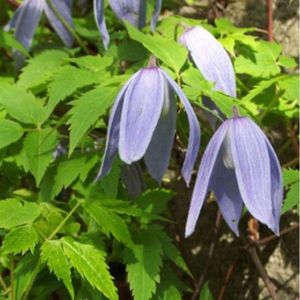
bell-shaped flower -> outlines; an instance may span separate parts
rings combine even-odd
[[[215,90],[223,92],[223,93],[232,97],[236,97],[236,88],[235,75],[231,59],[223,47],[212,34],[200,26],[196,26],[187,29],[181,36],[179,40],[188,50],[195,64],[206,80],[213,82]],[[220,112],[215,104],[207,97],[203,97],[203,104],[212,110]]]
[[[122,21],[126,20],[134,26],[140,29],[145,26],[146,16],[146,0],[109,0],[109,4],[112,9],[115,13],[118,18]],[[94,0],[94,13],[97,26],[102,38],[103,44],[106,50],[110,40],[106,25],[104,14],[104,0]],[[152,30],[154,30],[161,10],[162,0],[156,0],[156,5],[155,10],[153,14],[151,22],[151,26]]]
[[[46,0],[25,0],[18,8],[14,14],[10,22],[6,25],[5,30],[15,29],[15,37],[27,50],[31,46],[34,34],[40,20],[42,12],[44,11],[50,23],[65,45],[69,47],[73,45],[73,37],[61,21],[57,16],[57,12],[70,26],[74,27],[73,26],[71,15],[72,0],[51,0],[51,2],[56,11],[53,10]]]
[[[152,58],[149,66],[140,70],[132,76],[122,89],[117,97],[112,109],[108,126],[108,136],[104,155],[101,167],[96,179],[98,179],[107,174],[110,170],[113,159],[118,151],[120,157],[126,164],[130,164],[141,159],[143,156],[150,175],[160,183],[168,166],[176,128],[176,104],[174,94],[177,94],[187,113],[189,125],[189,137],[188,146],[185,159],[182,170],[182,174],[188,186],[193,168],[198,152],[200,141],[200,127],[198,121],[191,105],[179,86],[167,73],[158,67]]]
[[[276,155],[269,141],[261,129],[252,121],[246,117],[240,117],[236,116],[223,122],[211,139],[206,149],[201,162],[193,193],[188,215],[185,232],[186,237],[193,233],[198,218],[206,196],[210,190],[213,192],[221,212],[228,226],[238,235],[238,225],[244,204],[251,215],[262,223],[266,224],[274,233],[279,234],[279,226],[280,212],[283,196],[281,169]]]

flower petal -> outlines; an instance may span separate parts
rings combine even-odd
[[[101,35],[101,36],[103,43],[105,49],[107,49],[109,44],[110,39],[108,31],[106,26],[104,14],[104,0],[94,0],[93,4],[94,6],[94,13],[96,24]]]
[[[26,49],[30,48],[35,30],[38,25],[44,5],[44,0],[26,0],[22,5],[22,10],[17,14],[19,14],[18,18],[15,23],[15,36],[16,40],[20,42]]]
[[[243,205],[243,201],[238,187],[236,175],[234,169],[230,167],[226,167],[224,163],[224,155],[227,155],[223,152],[224,142],[220,150],[220,154],[218,155],[210,181],[208,189],[213,191],[217,200],[220,209],[223,217],[228,225],[235,234],[239,237],[238,225],[242,212]],[[227,135],[229,134],[227,131]]]
[[[141,4],[144,0],[139,1],[137,0],[109,0],[109,3],[111,7],[117,16],[121,21],[126,20],[136,27],[139,27],[139,16]]]
[[[160,14],[162,5],[162,0],[156,0],[156,4],[154,13],[151,20],[151,27],[152,31],[155,31],[156,26],[158,18]]]
[[[171,153],[173,143],[176,130],[176,105],[173,92],[170,89],[168,84],[166,83],[165,97],[164,104],[164,108],[166,105],[166,111],[164,114],[164,109],[153,135],[145,156],[145,162],[148,170],[152,177],[160,184],[162,180],[164,174],[169,164]]]
[[[67,47],[71,47],[73,44],[74,40],[72,35],[69,31],[64,25],[57,17],[55,13],[52,9],[48,4],[46,0],[45,2],[45,12],[48,19],[54,29],[59,36],[60,38]],[[66,0],[51,0],[52,3],[55,7],[59,13],[64,19],[71,27],[75,27],[72,20],[71,13],[70,1]]]
[[[236,86],[233,66],[229,56],[222,46],[212,34],[200,26],[195,26],[185,32],[180,38],[180,42],[189,50],[193,60],[198,68],[205,78],[209,81],[215,82],[215,89],[221,91],[230,96],[236,97]]]
[[[262,131],[249,119],[244,117],[240,117],[231,119],[232,127],[231,143],[232,157],[234,163],[238,184],[244,203],[252,215],[261,222],[265,224],[271,229],[275,231],[273,216],[273,205],[271,195],[271,168],[269,154],[264,135]]]
[[[195,228],[197,220],[199,216],[205,198],[209,188],[210,181],[218,156],[221,155],[220,150],[224,140],[226,134],[229,128],[230,123],[226,120],[218,129],[215,133],[207,146],[202,158],[198,172],[197,178],[194,189],[190,206],[185,230],[185,237],[190,236],[193,232]]]
[[[158,68],[154,67],[145,68],[138,72],[136,77],[129,85],[125,95],[123,108],[121,118],[120,130],[119,151],[121,160],[129,164],[140,159],[145,153],[148,147],[157,124],[160,117],[164,100],[164,87],[165,83],[161,73]]]
[[[23,10],[23,7],[25,3],[24,1],[23,4],[20,5],[14,13],[11,19],[4,27],[4,31],[8,31],[12,29],[15,29],[16,25],[22,10]]]
[[[165,72],[161,70],[164,76],[171,86],[174,91],[178,96],[185,108],[188,118],[190,132],[189,130],[189,138],[188,147],[185,159],[182,170],[182,174],[184,178],[187,185],[189,185],[195,161],[199,150],[200,140],[200,128],[199,123],[191,105],[181,89],[173,79]]]
[[[127,81],[119,93],[112,107],[109,120],[108,127],[107,139],[104,153],[101,166],[99,171],[94,181],[96,181],[107,175],[111,168],[112,163],[118,149],[119,137],[120,126],[120,122],[123,105],[124,100],[124,96],[129,84],[135,77],[135,74]]]

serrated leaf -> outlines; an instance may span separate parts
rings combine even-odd
[[[287,186],[298,181],[299,181],[299,170],[295,169],[291,169],[285,168],[283,170],[283,178],[284,186]]]
[[[104,115],[113,102],[115,94],[115,89],[111,87],[105,87],[99,86],[93,90],[84,94],[79,98],[71,103],[73,106],[69,112],[71,116],[68,122],[70,126],[70,140],[69,155],[71,155],[75,148],[78,144],[81,139],[91,126],[96,122],[98,118]]]
[[[18,227],[13,229],[6,235],[5,235],[2,246],[1,245],[0,251],[1,255],[3,255],[11,253],[16,254],[20,253],[23,254],[29,250],[33,252],[34,248],[38,242],[38,235],[35,229],[30,225],[26,225],[24,226]]]
[[[200,300],[214,300],[214,298],[211,293],[209,288],[208,283],[205,283],[203,287],[202,288],[201,293],[199,299]]]
[[[35,87],[40,85],[46,82],[57,70],[67,58],[68,54],[65,52],[60,50],[47,50],[43,52],[28,60],[27,65],[22,69],[22,73],[20,75],[17,85],[26,89]]]
[[[104,205],[102,205],[101,201],[97,200],[90,200],[85,202],[84,207],[85,210],[91,217],[101,228],[106,234],[111,233],[117,240],[122,242],[127,245],[131,246],[133,242],[130,233],[126,224],[123,219],[119,216],[112,210]]]
[[[19,225],[28,224],[32,223],[40,214],[40,209],[38,205],[34,203],[25,201],[24,200],[23,205],[19,200],[15,199],[0,200],[0,228],[12,228]]]
[[[83,56],[74,58],[70,58],[69,61],[74,63],[80,67],[90,70],[94,72],[98,72],[112,65],[113,61],[113,57],[107,56],[102,57],[99,55],[86,55],[88,56]]]
[[[60,240],[49,240],[44,242],[41,248],[41,256],[42,260],[46,262],[51,272],[53,272],[57,277],[57,278],[62,280],[68,290],[70,294],[72,299],[74,299],[74,290],[72,285],[70,265],[63,251],[62,244]]]
[[[77,68],[73,66],[68,65],[62,67],[52,76],[51,80],[52,80],[48,87],[49,100],[47,105],[47,109],[50,113],[59,102],[64,100],[67,97],[71,95],[78,89],[95,83],[98,79],[96,76],[96,74],[88,70],[82,69]]]
[[[297,75],[287,75],[287,76],[278,82],[278,84],[280,88],[283,92],[282,97],[290,101],[297,101],[298,104],[299,94],[299,76]]]
[[[297,67],[297,63],[295,59],[296,58],[285,56],[286,55],[281,55],[278,60],[278,64],[283,67],[288,68],[293,68]]]
[[[290,188],[284,200],[284,202],[281,210],[281,214],[283,214],[287,212],[291,209],[299,204],[299,182],[296,182],[290,186]],[[299,214],[299,209],[298,212]]]
[[[128,276],[129,285],[135,300],[149,300],[156,291],[156,286],[160,279],[159,271],[162,265],[162,247],[159,239],[151,229],[140,229],[134,237],[135,246],[125,253],[125,259]]]
[[[15,298],[18,299],[22,299],[23,296],[26,291],[30,286],[32,281],[35,277],[40,267],[39,256],[37,253],[33,254],[33,255],[29,253],[27,255],[22,258],[21,259],[18,263],[18,264],[14,272],[14,290]]]
[[[0,149],[5,147],[15,142],[20,139],[24,132],[23,128],[17,123],[9,120],[0,120],[0,138],[1,136],[0,143]]]
[[[51,128],[41,129],[41,130],[29,133],[24,140],[24,144],[23,151],[25,155],[23,163],[24,168],[32,173],[35,178],[37,185],[40,183],[45,173],[47,168],[51,162],[53,158],[53,152],[58,143],[57,134],[56,130]]]
[[[96,248],[94,245],[90,244],[80,243],[76,241],[69,237],[64,237],[62,240],[63,249],[66,256],[69,258],[70,262],[83,278],[84,278],[94,287],[95,287],[111,300],[117,300],[118,298],[117,292],[110,273],[108,266],[105,261],[105,253],[103,249]]]
[[[40,101],[30,92],[28,92],[21,88],[14,85],[5,84],[0,86],[0,103],[12,117],[21,122],[26,124],[30,124],[39,125],[43,123],[46,116],[46,112]]]
[[[187,58],[187,50],[181,45],[172,40],[168,40],[157,34],[147,35],[143,33],[134,27],[130,23],[125,22],[126,27],[129,34],[131,38],[143,44],[143,46],[149,50],[153,54],[158,58],[162,60],[166,65],[170,67],[178,73],[181,68],[185,62]]]

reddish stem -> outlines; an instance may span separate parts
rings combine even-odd
[[[273,5],[273,0],[267,0],[267,14],[268,30],[268,39],[269,41],[273,41],[273,10],[272,3]]]

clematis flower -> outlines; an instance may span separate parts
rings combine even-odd
[[[19,7],[16,11],[11,21],[7,24],[5,28],[6,30],[15,29],[15,36],[16,40],[20,42],[26,49],[30,48],[34,34],[40,20],[42,12],[44,11],[50,23],[53,27],[65,45],[69,47],[73,45],[73,37],[57,17],[55,13],[48,4],[46,0],[25,0]],[[68,23],[73,27],[73,23],[71,17],[71,12],[72,0],[51,0],[53,5],[65,20]]]
[[[214,89],[223,93],[232,97],[236,97],[236,90],[235,75],[232,63],[229,56],[222,46],[212,34],[200,26],[195,26],[191,28],[188,28],[181,36],[179,40],[189,51],[192,58],[195,64],[206,80],[211,81],[215,83]],[[217,112],[222,115],[215,104],[207,97],[203,97],[203,104],[212,110]],[[211,123],[215,123],[211,118],[210,119]]]
[[[110,6],[115,13],[118,18],[122,21],[126,20],[134,26],[140,29],[145,26],[146,14],[146,0],[109,0]],[[109,34],[106,26],[104,14],[104,0],[94,0],[94,12],[96,23],[102,38],[105,49],[107,49],[109,42]],[[151,26],[152,30],[154,30],[161,10],[162,0],[156,0],[156,5],[154,13],[151,22]]]
[[[269,141],[261,129],[252,121],[246,117],[239,117],[236,112],[234,117],[224,122],[218,129],[213,136],[206,149],[202,159],[193,193],[188,215],[185,232],[186,237],[192,235],[205,198],[209,191],[213,191],[222,214],[229,227],[234,231],[239,236],[238,225],[242,213],[243,205],[245,205],[254,218],[267,225],[274,233],[279,234],[279,226],[280,212],[283,196],[282,179],[280,166],[276,155]]]
[[[129,165],[143,157],[150,174],[154,179],[160,182],[168,165],[169,161],[176,128],[176,105],[174,94],[177,94],[187,113],[190,129],[188,146],[186,155],[182,170],[182,174],[188,186],[193,168],[198,151],[200,142],[200,127],[191,105],[181,89],[169,75],[157,66],[154,59],[151,59],[148,67],[142,69],[133,75],[121,90],[112,108],[108,126],[108,136],[104,155],[101,167],[96,179],[99,179],[107,174],[110,170],[113,159],[118,151],[122,161]]]

